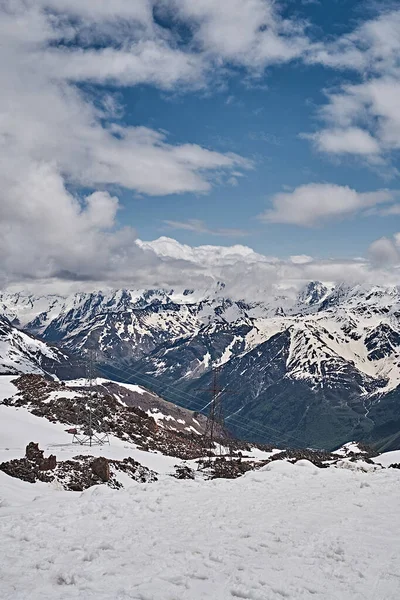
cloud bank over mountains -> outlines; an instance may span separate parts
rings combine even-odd
[[[392,240],[384,238],[371,245],[369,259],[317,259],[304,255],[291,256],[286,260],[257,253],[249,247],[240,245],[228,246],[188,246],[165,236],[151,242],[134,239],[128,231],[125,239],[122,233],[119,238],[111,238],[112,242],[105,246],[100,257],[88,255],[87,261],[82,263],[80,272],[71,271],[68,264],[53,275],[49,275],[45,270],[32,276],[26,275],[22,278],[14,277],[8,280],[7,290],[14,291],[24,290],[37,294],[49,294],[54,293],[67,294],[78,291],[89,291],[122,288],[141,289],[145,288],[215,290],[224,284],[223,294],[230,297],[249,301],[266,300],[270,297],[282,294],[294,296],[307,282],[316,280],[332,283],[396,285],[400,283],[398,267],[400,252],[400,239]],[[107,238],[98,240],[105,245]],[[91,257],[93,262],[88,266]]]
[[[268,0],[116,0],[112,3],[95,0],[6,0],[0,4],[0,74],[3,88],[0,97],[0,279],[2,286],[121,286],[206,285],[215,280],[225,281],[235,294],[242,288],[257,295],[282,284],[290,286],[307,279],[337,280],[345,278],[366,281],[397,280],[400,238],[378,240],[370,247],[368,259],[320,261],[267,258],[243,246],[190,248],[171,241],[166,252],[159,250],[166,241],[142,244],[131,227],[118,227],[119,189],[124,188],[145,196],[160,196],[188,192],[205,195],[214,185],[228,184],[255,167],[251,158],[228,152],[221,152],[192,143],[174,144],[167,132],[125,125],[122,108],[113,88],[146,84],[174,93],[193,89],[207,93],[241,68],[249,81],[256,81],[266,68],[296,61],[360,74],[359,83],[344,83],[326,93],[326,103],[319,109],[320,127],[313,132],[303,132],[321,153],[356,156],[373,166],[390,164],[391,154],[400,148],[400,9],[385,13],[363,23],[350,34],[325,42],[312,37],[308,23],[284,16],[276,3]],[[344,186],[314,182],[276,196],[261,218],[270,223],[288,223],[300,226],[317,226],[331,219],[352,217],[369,210],[398,212],[395,196],[386,189],[361,193]],[[170,220],[169,225],[189,230],[208,230],[200,221],[181,222]],[[220,235],[230,235],[231,230],[219,230]]]

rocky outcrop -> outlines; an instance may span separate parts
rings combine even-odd
[[[195,478],[195,472],[191,468],[186,465],[175,465],[175,473],[173,476],[178,479],[187,479],[194,480]]]
[[[254,470],[262,465],[262,463],[258,461],[244,461],[240,458],[236,459],[228,459],[224,457],[218,457],[210,464],[210,478],[213,479],[219,478],[230,479],[234,479],[240,477],[250,470]]]
[[[55,456],[51,455],[46,459],[43,452],[36,443],[30,442],[27,447],[25,457],[21,459],[16,459],[0,464],[0,470],[10,476],[32,483],[39,481],[46,483],[54,483],[66,490],[75,491],[82,491],[94,485],[105,484],[115,489],[123,487],[118,478],[118,472],[126,473],[132,480],[142,483],[157,481],[157,477],[155,473],[131,458],[127,458],[123,460],[109,460],[104,457],[98,457],[82,455],[75,456],[72,460],[61,461],[57,462]]]
[[[38,443],[30,442],[26,448],[25,458],[36,465],[40,471],[47,471],[55,469],[57,463],[55,455],[50,455],[46,459],[44,456],[44,451],[40,450]]]
[[[31,441],[26,448],[25,458],[20,459],[16,459],[6,462],[0,463],[0,470],[13,477],[32,483],[36,481],[48,482],[53,480],[53,476],[50,472],[55,470],[57,465],[56,457],[51,455],[45,459],[43,451],[39,449],[39,445]]]

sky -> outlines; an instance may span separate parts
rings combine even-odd
[[[310,280],[400,284],[400,189],[399,180],[400,112],[400,8],[398,2],[356,0],[115,0],[3,0],[0,4],[0,72],[2,83],[0,103],[0,287],[54,292],[104,287],[205,286],[222,279],[235,295],[257,296],[282,287],[298,287]]]

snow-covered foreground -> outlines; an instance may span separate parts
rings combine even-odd
[[[400,596],[400,561],[399,557],[400,521],[398,506],[400,471],[394,469],[365,473],[344,469],[318,469],[304,460],[294,465],[277,460],[258,472],[251,472],[236,480],[180,481],[165,477],[153,484],[133,484],[128,488],[117,492],[104,486],[91,488],[83,493],[61,492],[11,479],[0,473],[3,503],[0,509],[0,580],[2,600],[67,600],[71,599],[120,600],[223,600],[227,599],[272,600],[397,600]],[[26,493],[27,504],[18,507],[17,497]]]
[[[293,465],[285,461],[277,461],[235,480],[206,481],[199,475],[195,481],[177,480],[170,476],[180,459],[142,450],[113,436],[109,446],[91,448],[73,445],[64,425],[33,415],[24,407],[0,406],[0,462],[22,457],[29,441],[39,442],[46,455],[53,452],[61,461],[79,454],[94,454],[119,459],[129,456],[159,473],[159,482],[140,484],[125,476],[122,490],[113,490],[104,485],[90,488],[83,493],[62,491],[57,483],[28,483],[0,474],[0,600],[230,600],[240,599],[259,600],[398,600],[400,596],[400,561],[398,554],[400,519],[398,508],[400,470],[375,468],[365,462],[353,463],[345,458],[337,466],[321,470],[304,460]],[[0,399],[16,393],[10,376],[0,379]],[[386,466],[400,460],[400,450],[373,459]],[[255,458],[268,458],[269,454],[253,449]]]

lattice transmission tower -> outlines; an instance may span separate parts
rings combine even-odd
[[[210,460],[214,453],[214,445],[217,431],[219,428],[218,437],[220,437],[223,430],[224,423],[222,399],[222,395],[228,391],[226,388],[221,388],[219,384],[219,367],[215,367],[213,370],[213,376],[210,388],[201,390],[211,392],[211,400],[209,404],[209,412],[207,418],[206,426],[204,434],[205,446],[208,450]],[[221,455],[221,444],[219,444],[219,452]]]
[[[82,398],[78,400],[77,413],[77,424],[75,428],[69,430],[73,435],[72,443],[91,446],[109,444],[109,439],[108,430],[105,418],[106,416],[106,410],[103,396],[95,388],[95,368],[96,352],[91,349],[88,352],[88,359],[86,363],[86,384],[84,394]]]

